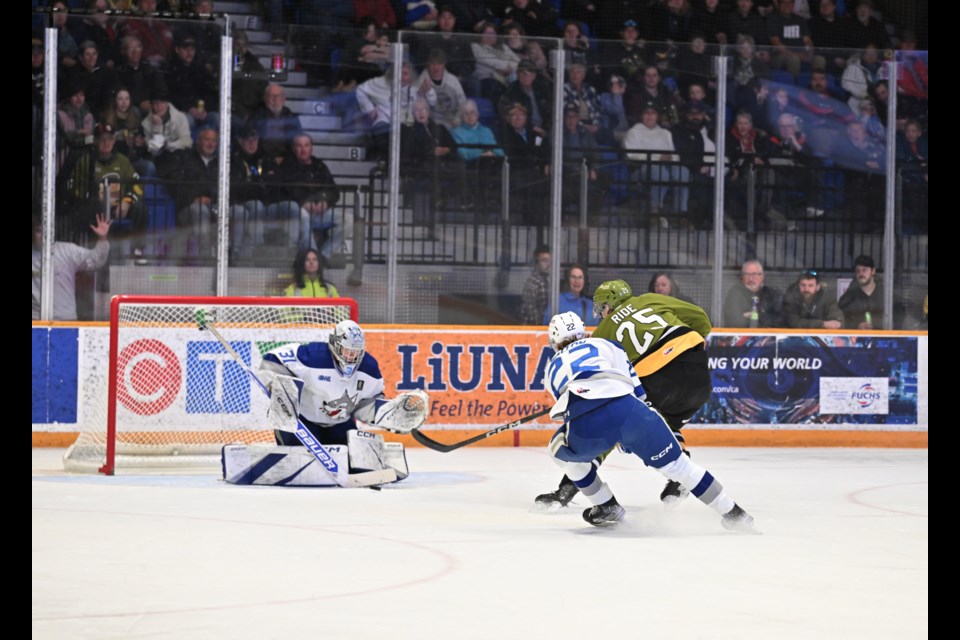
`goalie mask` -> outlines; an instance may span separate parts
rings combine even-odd
[[[566,312],[555,315],[550,321],[548,330],[550,346],[556,351],[560,351],[570,343],[586,337],[585,327],[581,318],[576,314],[572,312]]]
[[[333,358],[338,369],[342,374],[348,376],[352,375],[363,359],[365,352],[365,337],[363,331],[357,323],[351,320],[345,320],[338,323],[329,337],[329,343]]]

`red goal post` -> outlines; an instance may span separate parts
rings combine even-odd
[[[112,298],[108,345],[90,351],[92,359],[106,356],[106,367],[89,367],[94,373],[80,381],[80,435],[64,456],[64,468],[71,471],[97,471],[111,476],[117,469],[179,469],[218,466],[222,445],[237,443],[274,443],[273,431],[265,427],[267,399],[247,373],[212,335],[201,330],[198,316],[215,326],[249,367],[256,371],[264,353],[285,343],[327,340],[330,330],[342,319],[358,320],[358,304],[350,298],[142,296],[122,295]]]

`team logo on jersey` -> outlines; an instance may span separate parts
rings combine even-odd
[[[350,397],[345,389],[343,396],[339,398],[331,400],[325,401],[322,404],[323,411],[332,418],[338,417],[345,412],[350,416],[356,408],[356,397]]]
[[[663,357],[664,356],[668,356],[673,352],[675,348],[674,346],[671,346],[667,348],[662,352]]]

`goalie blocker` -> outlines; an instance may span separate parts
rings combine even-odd
[[[325,445],[326,449],[338,466],[340,475],[349,472],[346,478],[335,478],[323,468],[310,451],[303,447],[293,446],[245,445],[240,444],[224,446],[222,450],[222,467],[223,479],[230,484],[289,486],[349,486],[348,477],[373,471],[388,470],[395,473],[385,475],[385,482],[400,481],[409,475],[403,443],[385,442],[379,434],[358,430],[352,430],[347,434],[348,445]]]

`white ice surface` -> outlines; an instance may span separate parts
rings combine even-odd
[[[554,488],[561,475],[542,449],[469,447],[447,454],[417,448],[407,451],[411,477],[379,492],[367,489],[237,487],[208,475],[131,475],[104,477],[64,474],[59,461],[62,450],[34,449],[32,493],[32,639],[169,639],[476,640],[707,639],[899,640],[928,637],[928,450],[698,448],[692,453],[756,519],[763,535],[741,535],[723,530],[717,514],[692,497],[668,512],[657,500],[664,479],[631,456],[615,452],[600,471],[627,510],[627,523],[618,530],[595,530],[580,519],[586,501],[557,513],[532,512],[533,496]]]

